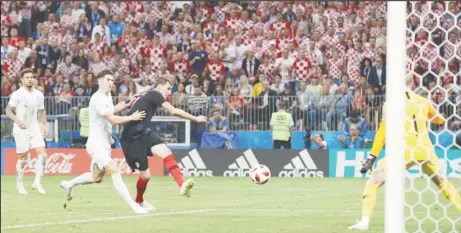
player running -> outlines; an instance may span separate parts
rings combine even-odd
[[[421,166],[424,173],[429,176],[436,185],[441,189],[443,193],[453,204],[458,211],[461,211],[461,198],[453,185],[438,174],[438,158],[435,153],[434,148],[430,140],[427,125],[427,120],[435,124],[445,124],[445,119],[433,106],[430,101],[414,93],[409,89],[414,89],[413,75],[409,75],[406,80],[407,88],[405,101],[406,103],[405,139],[405,156],[406,170],[417,164]],[[385,182],[385,169],[386,163],[384,158],[378,162],[377,168],[372,173],[366,184],[363,195],[362,204],[362,219],[348,229],[367,230],[369,227],[369,223],[372,212],[375,205],[378,188],[382,186]],[[372,170],[374,162],[379,154],[385,143],[385,134],[386,122],[383,118],[375,137],[371,152],[367,159],[363,164],[361,169],[361,173],[366,173]],[[386,108],[386,103],[383,106],[383,115]]]
[[[17,177],[16,182],[16,186],[18,193],[24,195],[28,194],[23,185],[24,168],[27,163],[29,149],[34,148],[38,156],[35,166],[35,179],[32,188],[42,194],[46,194],[41,184],[41,178],[45,171],[45,167],[47,156],[45,149],[45,144],[44,139],[48,134],[47,118],[44,106],[44,94],[33,87],[35,76],[33,70],[28,68],[22,70],[20,74],[21,78],[22,87],[14,92],[12,94],[6,110],[6,115],[14,122],[13,129],[13,134],[16,145],[16,151],[18,155],[18,160],[16,166]],[[40,129],[40,123],[43,127],[43,135]]]
[[[80,184],[100,183],[107,171],[111,174],[114,187],[119,194],[132,209],[134,213],[147,213],[147,211],[135,202],[131,197],[128,189],[123,180],[116,164],[111,157],[112,125],[121,124],[129,122],[142,120],[145,116],[145,112],[135,111],[128,116],[118,116],[114,114],[122,111],[128,107],[131,103],[122,102],[114,106],[110,92],[114,83],[114,78],[112,72],[108,70],[103,70],[97,76],[99,87],[97,92],[92,95],[89,105],[89,123],[88,138],[86,146],[87,151],[92,159],[90,170],[92,171],[83,174],[70,181],[62,181],[60,185],[66,191],[67,199],[72,200],[71,196],[72,188]]]
[[[147,115],[144,120],[137,122],[128,122],[124,126],[121,138],[121,144],[127,163],[133,171],[137,170],[140,172],[137,184],[137,189],[136,202],[142,206],[146,203],[143,197],[148,182],[151,175],[148,165],[148,156],[156,155],[162,158],[165,166],[180,188],[181,195],[189,197],[190,192],[194,185],[194,181],[190,179],[185,182],[180,169],[171,151],[167,146],[163,139],[149,128],[149,124],[157,109],[163,108],[169,111],[171,115],[176,116],[198,122],[207,122],[206,116],[194,116],[182,110],[173,107],[170,103],[166,102],[165,98],[170,92],[171,88],[171,84],[167,79],[159,78],[155,85],[155,90],[149,90],[140,94],[140,98],[134,103],[129,112],[130,113],[138,111],[145,111]]]

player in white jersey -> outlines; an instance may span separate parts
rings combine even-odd
[[[23,185],[24,168],[27,163],[29,149],[34,148],[38,156],[35,166],[36,170],[35,179],[32,188],[42,194],[46,194],[41,184],[41,178],[45,171],[45,166],[47,157],[44,140],[48,133],[46,114],[44,107],[44,97],[43,93],[33,88],[35,76],[32,69],[25,69],[21,71],[21,79],[22,87],[14,92],[12,94],[6,110],[6,114],[10,119],[14,121],[13,130],[13,134],[16,145],[16,151],[18,155],[18,160],[16,166],[17,176],[16,187],[19,194],[28,194]],[[43,134],[40,129],[40,123],[43,127]]]
[[[110,92],[114,83],[114,78],[112,72],[108,70],[103,70],[98,75],[98,80],[99,88],[97,92],[92,95],[89,105],[89,123],[88,138],[86,146],[87,151],[92,159],[90,170],[92,171],[83,174],[69,181],[61,181],[61,187],[66,190],[67,199],[72,200],[71,196],[72,188],[80,184],[100,183],[107,171],[111,174],[114,187],[119,194],[127,203],[135,213],[146,213],[149,209],[136,203],[131,197],[128,189],[123,181],[119,170],[115,162],[111,157],[112,131],[112,125],[126,123],[130,121],[135,121],[142,120],[145,116],[145,112],[136,112],[129,116],[118,116],[114,114],[122,111],[131,105],[132,101],[128,103],[122,102],[114,106]]]

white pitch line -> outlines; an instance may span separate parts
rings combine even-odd
[[[145,217],[158,216],[164,216],[179,215],[196,213],[200,213],[214,211],[218,210],[216,209],[197,209],[199,210],[194,210],[174,212],[156,213],[150,214],[122,216],[114,217],[101,218],[97,218],[77,220],[73,220],[57,222],[52,222],[40,223],[20,225],[16,225],[1,227],[2,232],[4,230],[23,228],[41,227],[45,226],[58,225],[62,225],[80,223],[85,223],[101,221],[109,221],[125,219],[141,218]]]

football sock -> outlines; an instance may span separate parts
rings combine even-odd
[[[449,182],[445,180],[439,186],[446,198],[451,201],[456,209],[461,212],[461,198],[455,187]]]
[[[372,214],[373,210],[375,206],[376,202],[377,193],[379,186],[375,184],[367,184],[365,187],[362,200],[362,219],[369,219]]]
[[[136,200],[137,203],[141,203],[144,202],[143,195],[146,189],[149,179],[145,180],[140,177],[139,177],[136,185],[137,189]]]
[[[116,190],[119,194],[130,207],[133,208],[136,204],[131,197],[128,189],[122,179],[121,174],[114,174],[116,175],[112,175],[112,178],[113,184]]]
[[[47,158],[46,154],[42,154],[38,155],[37,161],[35,165],[35,170],[36,168],[35,174],[36,172],[34,183],[36,184],[40,184],[41,182],[41,178],[43,175],[45,171],[46,160]]]
[[[179,187],[181,187],[184,181],[181,171],[173,155],[172,154],[164,158],[163,163],[164,161],[165,166],[170,174],[175,180]]]
[[[71,185],[71,187],[78,185],[88,184],[95,183],[93,176],[91,172],[86,172],[88,173],[84,173],[77,177],[69,181],[69,182]]]
[[[27,160],[22,160],[18,159],[16,166],[17,180],[16,178],[17,183],[22,183],[23,179],[24,171],[24,167],[26,166],[27,162]]]

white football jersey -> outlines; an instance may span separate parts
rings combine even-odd
[[[18,120],[24,123],[28,129],[33,127],[31,126],[39,126],[38,118],[37,114],[38,110],[44,109],[44,97],[43,93],[35,89],[32,89],[32,93],[23,88],[21,88],[12,93],[12,94],[8,104],[15,107],[15,114]]]
[[[112,125],[104,117],[105,114],[114,112],[114,106],[111,94],[105,95],[98,91],[92,95],[89,104],[89,120],[88,139],[87,144],[93,144],[108,146],[110,147],[111,138],[112,130]]]

